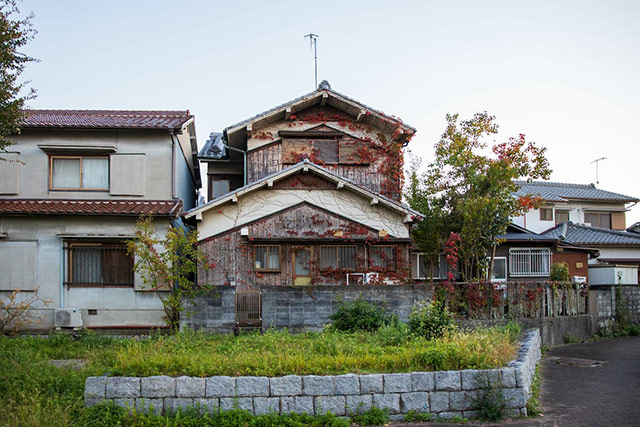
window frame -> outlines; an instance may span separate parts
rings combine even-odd
[[[253,248],[254,255],[253,258],[253,269],[255,272],[277,273],[281,272],[282,268],[282,250],[281,245],[254,245]],[[278,248],[278,269],[271,269],[262,267],[258,268],[256,266],[257,258],[256,260],[257,253],[256,248]],[[267,260],[270,252],[268,249],[265,253],[265,260]]]
[[[539,209],[540,217],[540,221],[554,221],[554,211],[552,207],[542,207]],[[546,211],[550,212],[550,218],[545,217],[543,214],[543,212],[548,212]]]
[[[558,225],[564,222],[568,222],[570,219],[570,210],[564,209],[558,209],[554,211],[554,219],[555,225]],[[567,219],[566,221],[558,222],[558,213],[565,214],[566,214]]]
[[[492,273],[492,277],[495,270],[495,261],[498,260],[504,260],[505,270],[505,277],[503,278],[496,278],[490,277],[490,282],[505,282],[507,281],[509,276],[508,271],[509,271],[508,264],[508,257],[506,256],[498,256],[494,257],[494,268],[491,273]],[[487,268],[488,268],[491,258],[492,257],[487,257]],[[485,276],[486,278],[486,273]]]
[[[328,271],[333,269],[330,267],[322,267],[322,252],[324,248],[328,248],[332,249],[335,248],[336,264],[337,266],[332,270],[349,271],[356,271],[357,267],[357,245],[319,245],[319,254],[318,263],[320,271]],[[340,248],[353,248],[355,257],[353,263],[355,267],[349,267],[345,268],[340,265]]]
[[[585,211],[584,214],[584,223],[587,223],[594,227],[612,230],[613,229],[612,218],[611,212],[603,211]],[[588,215],[597,215],[598,217],[598,224],[594,225],[591,223],[587,221],[586,216]],[[603,227],[601,224],[601,216],[608,216],[609,218],[609,227]]]
[[[135,288],[135,269],[134,271],[135,260],[133,256],[127,253],[126,248],[127,240],[100,241],[84,240],[64,240],[65,261],[64,284],[69,288]],[[86,283],[74,282],[73,275],[74,266],[73,261],[74,254],[73,252],[74,248],[91,247],[103,248],[110,244],[121,244],[123,250],[125,255],[130,258],[131,264],[130,283],[102,283],[103,273],[101,269],[101,283]],[[101,265],[104,261],[103,256],[105,249],[101,249],[100,258]]]
[[[49,190],[52,191],[99,191],[101,192],[110,190],[110,156],[88,155],[49,155]],[[80,187],[78,188],[68,187],[70,188],[62,187],[53,187],[53,167],[54,159],[77,159],[80,163],[79,168],[80,174],[79,179]],[[83,188],[83,159],[87,158],[98,159],[107,159],[107,187],[103,188]]]
[[[438,259],[438,263],[434,266],[437,271],[437,276],[421,277],[419,276],[420,272],[420,257],[422,256],[426,257],[427,254],[423,252],[415,252],[411,254],[416,256],[415,266],[416,264],[416,275],[412,274],[414,280],[424,280],[441,279],[440,272],[440,258]]]
[[[511,277],[548,277],[550,274],[550,269],[552,261],[552,252],[550,248],[509,248],[509,254],[508,267]],[[542,271],[532,271],[532,260],[531,256],[534,251],[544,251],[546,259],[546,272]],[[514,268],[515,262],[512,257],[519,255],[525,255],[526,250],[528,253],[529,258],[528,263],[528,271],[519,273],[518,268]]]
[[[397,270],[397,260],[396,251],[397,247],[393,245],[373,245],[369,247],[369,268],[371,269],[375,268],[380,270],[373,270],[371,271],[389,272]],[[377,249],[381,249],[382,248],[391,248],[393,258],[391,267],[383,266],[375,266],[373,263],[373,251]]]

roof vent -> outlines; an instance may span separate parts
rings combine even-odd
[[[322,80],[324,81],[321,81],[318,87],[319,90],[329,90],[332,88],[327,80]]]

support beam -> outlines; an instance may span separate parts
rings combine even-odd
[[[289,120],[292,112],[291,107],[287,107],[285,111],[285,120]]]
[[[359,114],[357,116],[356,121],[359,122],[366,116],[366,112],[365,110],[361,110]]]
[[[252,133],[252,124],[250,124],[246,126],[246,130],[247,134],[251,137]]]
[[[337,183],[336,188],[337,189],[339,190],[343,188],[344,187],[344,183],[340,181],[340,182]]]
[[[379,202],[378,198],[372,198],[370,202],[370,205],[377,205]]]
[[[305,173],[309,172],[309,168],[308,166],[304,166],[303,168],[303,172]]]
[[[273,180],[269,180],[268,182],[267,180],[267,187],[269,188],[273,188],[274,184],[274,181]]]
[[[233,202],[231,203],[236,203],[238,202],[238,198],[237,195],[233,195],[231,201]]]
[[[327,93],[323,93],[322,96],[320,104],[321,106],[325,106],[327,100],[329,96]]]
[[[201,221],[203,220],[202,213],[203,212],[197,212],[195,216],[196,220],[197,221]]]
[[[413,222],[413,219],[411,215],[407,214],[404,219],[404,223],[408,223]]]

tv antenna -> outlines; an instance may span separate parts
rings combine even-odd
[[[595,163],[596,165],[596,188],[599,184],[599,179],[598,168],[599,162],[608,159],[605,157],[601,157],[591,162],[591,164]]]
[[[303,37],[307,38],[308,37],[310,42],[310,46],[314,51],[315,76],[315,84],[314,89],[318,89],[317,67],[317,40],[319,36],[315,34],[311,33],[308,34]]]

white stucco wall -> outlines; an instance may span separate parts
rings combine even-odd
[[[515,224],[528,229],[537,233],[545,231],[555,226],[555,210],[569,211],[569,221],[578,224],[583,224],[585,211],[595,211],[612,212],[610,211],[624,212],[625,203],[602,203],[580,202],[571,202],[563,203],[557,202],[552,205],[544,206],[553,208],[554,212],[553,219],[549,221],[544,221],[540,220],[540,213],[539,209],[533,209],[523,215],[513,218]]]
[[[238,203],[230,203],[206,210],[203,214],[203,220],[198,223],[199,238],[203,239],[251,222],[300,203],[307,202],[377,230],[386,230],[392,237],[401,238],[408,238],[409,234],[403,215],[380,205],[371,205],[370,200],[347,190],[287,190],[261,189],[239,197]]]
[[[94,235],[96,239],[102,235],[113,236],[117,235],[132,236],[136,217],[53,216],[0,216],[0,233],[6,233],[6,237],[0,239],[0,246],[9,242],[26,241],[37,242],[37,253],[36,286],[40,288],[38,295],[43,298],[53,300],[50,305],[37,311],[37,315],[42,318],[43,323],[35,326],[42,328],[52,328],[54,324],[54,308],[81,308],[84,326],[164,326],[162,303],[156,294],[137,291],[132,288],[70,288],[65,286],[61,296],[62,250],[63,239],[59,234]],[[168,219],[157,219],[154,224],[157,233],[164,235],[169,225]],[[97,309],[97,315],[88,315],[88,309]],[[1,290],[0,297],[5,297],[10,291]],[[27,296],[32,293],[26,291],[23,295]],[[142,279],[136,277],[137,282]]]

